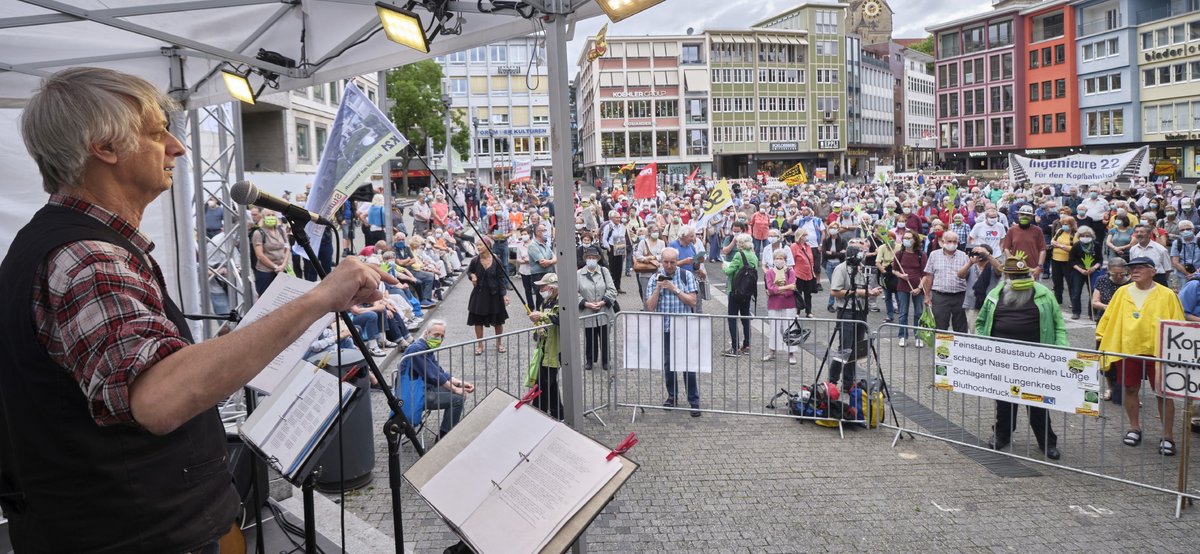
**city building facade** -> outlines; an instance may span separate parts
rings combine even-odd
[[[619,178],[620,168],[630,163],[639,166],[656,161],[663,181],[682,182],[694,169],[712,176],[712,157],[710,146],[708,47],[705,36],[682,36],[607,37],[607,53],[589,62],[588,53],[595,45],[595,37],[590,38],[582,50],[576,82],[579,145],[585,177],[590,181]]]
[[[1161,178],[1194,180],[1200,176],[1200,0],[1163,0],[1133,13],[1137,20],[1137,63],[1142,141],[1149,146],[1154,175]]]
[[[941,167],[958,171],[977,170],[1001,170],[1007,168],[1007,155],[1014,152],[1024,155],[1026,132],[1023,106],[1025,91],[1025,42],[1028,35],[1021,11],[1027,5],[1018,3],[998,6],[991,11],[927,28],[935,37],[935,63],[937,147]]]
[[[1076,38],[1074,46],[1077,65],[1081,136],[1083,148],[1087,153],[1102,154],[1121,152],[1140,145],[1141,129],[1139,88],[1137,33],[1135,14],[1149,8],[1150,0],[1083,0],[1072,3],[1077,23]]]
[[[1081,151],[1079,115],[1078,85],[1075,54],[1076,12],[1068,4],[1067,0],[1055,0],[1036,5],[1022,11],[1025,54],[1022,65],[1026,89],[1021,102],[1025,116],[1024,139],[1026,150],[1023,155],[1035,158],[1059,157]]]
[[[504,183],[511,177],[512,168],[516,163],[531,162],[533,179],[546,180],[552,174],[549,113],[549,78],[540,35],[529,35],[438,57],[434,60],[442,67],[451,108],[461,113],[463,122],[470,126],[471,150],[469,158],[460,165],[456,160],[451,163],[451,173],[479,178],[483,183]],[[442,153],[434,153],[430,162],[435,169],[446,170]]]
[[[847,71],[853,76],[849,79],[854,85],[848,89],[848,104],[853,108],[850,112],[850,137],[846,155],[850,175],[868,177],[874,175],[876,165],[893,166],[897,150],[895,146],[895,129],[896,109],[894,96],[897,88],[897,81],[886,55],[858,45],[855,37],[848,37],[847,44],[853,44],[853,49],[848,48]]]

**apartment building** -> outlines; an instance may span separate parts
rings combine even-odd
[[[1086,152],[1100,154],[1121,152],[1140,145],[1141,129],[1139,88],[1137,33],[1134,14],[1151,7],[1152,0],[1083,0],[1072,3],[1077,24],[1074,48],[1076,59],[1082,147]]]
[[[1072,9],[1066,0],[1056,0],[1039,4],[1022,11],[1025,54],[1022,65],[1027,94],[1022,95],[1026,156],[1038,158],[1054,158],[1080,151],[1080,137],[1078,88],[1074,42],[1076,29],[1076,10]]]
[[[857,76],[852,80],[858,85],[848,91],[848,102],[854,108],[850,113],[850,139],[847,151],[847,159],[850,174],[857,176],[872,176],[877,165],[893,165],[897,150],[895,146],[895,130],[896,108],[894,99],[897,81],[886,55],[881,55],[868,48],[862,48],[856,42],[854,37],[848,37],[848,43],[855,42],[853,50],[848,50],[847,69]]]
[[[682,182],[697,166],[705,175],[712,175],[712,155],[710,149],[708,46],[705,36],[667,36],[621,37],[607,36],[607,54],[593,61],[587,59],[588,52],[596,45],[594,36],[587,42],[578,61],[579,73],[576,82],[579,140],[582,162],[588,180],[612,178],[625,164],[657,162],[663,181]]]
[[[1142,142],[1149,145],[1154,176],[1170,179],[1195,179],[1200,176],[1200,108],[1200,0],[1162,0],[1133,13],[1137,23],[1137,67],[1140,77],[1138,81],[1142,128]]]

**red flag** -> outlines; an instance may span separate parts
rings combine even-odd
[[[648,199],[656,197],[657,185],[657,170],[656,163],[650,163],[643,167],[635,179],[634,193],[635,199]]]
[[[687,178],[687,181],[694,181],[697,175],[700,168],[701,167],[697,166],[696,167]]]

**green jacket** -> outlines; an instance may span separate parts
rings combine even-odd
[[[745,251],[736,249],[732,254],[732,260],[725,264],[723,270],[730,282],[730,286],[732,286],[732,280],[737,273],[743,266],[742,259],[744,254],[745,259],[748,266],[757,270],[758,266],[758,259],[753,250]]]
[[[1061,346],[1069,346],[1065,325],[1058,302],[1054,299],[1052,291],[1044,285],[1034,282],[1034,303],[1038,310],[1039,314],[1040,343]],[[990,290],[979,312],[976,323],[976,334],[982,336],[991,336],[994,313],[1003,285],[997,285]]]
[[[559,320],[559,309],[558,298],[556,297],[543,306],[542,317],[537,325],[551,325],[540,332],[545,334],[541,337],[543,349],[542,367],[555,368],[561,367],[560,361]]]

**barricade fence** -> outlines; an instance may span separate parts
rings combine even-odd
[[[789,413],[787,396],[777,396],[784,390],[797,395],[821,381],[829,381],[831,370],[840,373],[839,394],[844,395],[850,370],[854,371],[853,380],[873,381],[875,364],[867,364],[861,358],[855,364],[853,354],[866,355],[865,341],[869,331],[866,322],[834,319],[756,316],[726,316],[706,314],[670,314],[626,311],[617,315],[615,332],[622,344],[619,369],[614,384],[614,407],[634,408],[631,416],[634,420],[647,409],[657,409],[824,420],[840,425],[841,419],[824,414],[796,415]],[[695,380],[696,395],[689,395],[688,380]],[[737,357],[725,352],[737,348]]]
[[[402,355],[383,370],[394,390],[405,362],[422,355],[433,355],[440,366],[454,378],[461,379],[474,385],[474,391],[461,395],[458,401],[443,395],[439,398],[433,394],[450,391],[430,386],[426,390],[426,409],[418,430],[419,437],[427,445],[433,444],[430,439],[437,437],[444,417],[449,417],[453,408],[445,403],[462,402],[461,416],[465,416],[495,388],[519,398],[529,390],[526,384],[530,361],[538,347],[539,336],[553,326],[543,325],[508,332],[498,335],[485,335],[485,338],[444,345],[421,352]],[[611,391],[610,371],[603,371],[598,361],[594,370],[583,372],[583,412],[599,420],[598,412],[608,405]],[[610,329],[608,344],[600,346],[608,349],[608,355],[612,357],[611,320],[603,313],[582,317],[580,323],[605,322]],[[576,337],[583,353],[585,337]],[[498,346],[503,345],[505,352],[500,352]],[[477,355],[477,348],[483,351]]]
[[[1187,484],[1188,469],[1200,465],[1200,448],[1184,448],[1192,436],[1185,407],[1200,397],[1195,390],[1177,386],[1184,398],[1165,398],[1152,391],[1149,382],[1143,381],[1136,396],[1118,385],[1126,376],[1121,366],[1108,367],[1114,356],[1148,363],[1161,372],[1167,362],[1195,371],[1195,364],[1150,357],[1116,355],[1099,351],[1019,341],[939,330],[931,336],[933,345],[917,349],[919,327],[883,323],[878,329],[875,342],[879,351],[880,372],[899,418],[883,425],[897,431],[895,441],[906,432],[980,450],[992,451],[1028,462],[1043,464],[1175,495],[1177,517],[1184,498],[1200,499],[1200,488]],[[1140,441],[1128,431],[1135,429],[1126,408],[1139,406]],[[1160,453],[1160,439],[1174,437],[1174,456]],[[1159,411],[1174,407],[1173,426],[1159,416]],[[1126,382],[1136,381],[1132,369]],[[1006,435],[1005,422],[1012,428]]]

